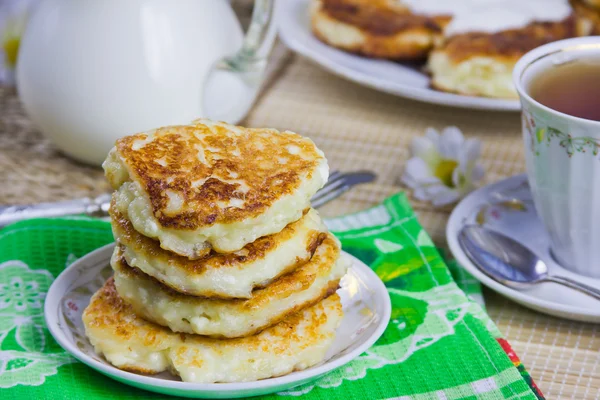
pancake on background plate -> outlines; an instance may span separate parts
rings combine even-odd
[[[576,15],[579,20],[587,30],[589,35],[600,35],[600,0],[571,0],[570,2],[574,9]]]
[[[135,268],[130,267],[123,258],[120,246],[116,246],[111,264],[115,272],[114,276],[117,292],[124,301],[132,306],[134,312],[146,319],[177,332],[193,333],[218,338],[233,338],[251,335],[282,320],[287,316],[314,304],[338,290],[340,280],[345,274],[351,262],[346,256],[340,257],[339,242],[329,233],[327,237],[317,249],[312,259],[292,272],[274,281],[264,288],[255,290],[250,299],[219,299],[198,297],[181,294],[166,287],[154,279]]]
[[[600,0],[582,0],[586,3],[591,6],[596,8],[600,8]]]
[[[512,71],[517,61],[526,53],[534,48],[553,41],[579,36],[583,33],[579,21],[573,15],[560,22],[540,22],[532,23],[523,28],[507,30],[494,33],[479,32],[461,33],[449,37],[430,54],[427,67],[432,76],[431,86],[439,90],[467,95],[512,99],[517,99],[518,95],[512,83]]]
[[[112,277],[92,298],[91,302],[84,312],[83,318],[86,334],[97,352],[104,355],[109,362],[120,369],[147,374],[153,374],[169,370],[186,382],[202,383],[223,382],[245,382],[285,375],[293,371],[306,369],[322,361],[335,336],[335,331],[342,319],[342,306],[338,295],[334,294],[312,306],[289,316],[284,320],[256,335],[237,339],[213,339],[197,335],[174,333],[168,329],[147,321],[133,312],[132,308],[118,296]]]
[[[222,253],[236,252],[260,237],[279,232],[287,225],[301,218],[304,211],[310,207],[310,199],[328,180],[328,165],[323,154],[311,140],[291,132],[282,132],[272,129],[253,129],[200,119],[190,125],[165,127],[119,139],[103,165],[108,180],[116,191],[113,196],[117,210],[127,218],[138,232],[148,237],[158,239],[162,248],[192,259],[205,258],[212,250]]]
[[[262,237],[233,253],[226,254],[212,253],[203,259],[191,260],[186,257],[175,254],[161,248],[159,242],[142,235],[135,230],[132,225],[113,205],[110,210],[113,233],[122,250],[123,256],[128,265],[139,269],[175,291],[189,295],[226,298],[250,298],[253,289],[264,286],[280,276],[293,270],[310,260],[316,249],[325,237],[326,228],[315,209],[310,209],[298,220],[287,225],[281,232]]]
[[[420,60],[425,59],[437,40],[441,39],[444,25],[450,20],[450,16],[446,15],[427,16],[415,14],[400,1],[390,0],[311,0],[310,11],[312,29],[315,35],[322,41],[334,47],[370,57],[383,58],[397,60]]]

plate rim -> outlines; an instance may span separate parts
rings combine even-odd
[[[360,71],[352,69],[338,63],[312,47],[294,38],[286,24],[281,23],[281,18],[299,18],[295,7],[308,8],[308,0],[287,0],[277,8],[277,29],[281,40],[291,50],[306,57],[332,73],[359,84],[390,94],[427,103],[476,110],[486,110],[504,112],[521,112],[521,104],[519,100],[500,99],[463,95],[438,91],[428,88],[416,88],[402,84],[394,83],[393,88],[389,87],[390,83]],[[330,46],[332,50],[337,51],[347,56],[366,58],[348,53]]]
[[[527,181],[527,175],[525,173],[515,175],[498,181],[482,187],[474,191],[461,200],[453,210],[448,220],[446,228],[446,239],[451,252],[458,262],[476,279],[486,286],[498,293],[507,297],[518,303],[538,311],[546,310],[545,313],[550,315],[559,316],[558,314],[552,314],[551,311],[561,312],[560,317],[565,318],[565,314],[567,314],[579,317],[578,321],[600,322],[600,308],[596,313],[592,310],[572,305],[566,305],[542,299],[524,292],[519,291],[505,286],[489,277],[479,270],[470,260],[464,252],[458,242],[458,237],[457,233],[462,225],[461,219],[465,216],[468,210],[473,209],[472,204],[476,204],[479,198],[483,198],[487,192],[496,188],[505,186],[512,182]]]
[[[265,390],[272,388],[278,388],[290,384],[315,379],[348,363],[370,348],[383,334],[389,322],[391,314],[391,300],[385,285],[372,269],[355,257],[344,251],[345,255],[351,258],[353,267],[370,276],[372,284],[368,287],[378,294],[374,296],[381,302],[382,310],[382,315],[373,333],[368,337],[354,350],[345,354],[333,361],[327,361],[317,366],[278,377],[248,382],[218,383],[195,383],[162,379],[121,370],[112,365],[98,361],[83,352],[65,336],[59,326],[56,315],[63,295],[67,291],[61,291],[59,286],[68,274],[84,265],[91,260],[102,257],[108,262],[115,242],[103,246],[83,256],[64,269],[53,281],[47,293],[44,305],[44,316],[47,328],[52,336],[65,351],[87,366],[113,379],[147,390],[160,389],[162,394],[167,389],[190,393],[219,392],[220,395],[242,391]]]

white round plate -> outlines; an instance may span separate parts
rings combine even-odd
[[[352,54],[336,49],[321,42],[311,33],[310,20],[308,10],[309,0],[286,0],[278,3],[277,18],[279,35],[282,41],[292,50],[312,60],[333,73],[355,82],[378,90],[399,96],[430,103],[472,109],[482,109],[504,111],[520,111],[520,104],[518,100],[509,100],[460,95],[433,90],[430,86],[430,79],[426,74],[420,71],[418,66],[383,60],[373,59]]]
[[[522,243],[545,261],[551,273],[563,275],[600,288],[600,280],[581,276],[563,268],[553,260],[549,250],[549,238],[535,211],[526,175],[518,175],[487,186],[472,193],[460,202],[450,216],[446,233],[449,246],[455,258],[467,271],[486,286],[520,304],[540,312],[563,318],[588,322],[600,323],[600,302],[579,292],[564,286],[552,283],[542,283],[525,290],[518,290],[507,287],[484,274],[472,263],[458,243],[458,233],[465,224],[479,224],[505,234]]]
[[[370,268],[352,256],[353,264],[340,283],[339,293],[342,301],[344,316],[336,334],[336,339],[327,354],[325,362],[303,371],[294,372],[284,376],[252,382],[236,383],[198,384],[183,382],[176,377],[166,372],[150,376],[123,371],[111,365],[102,357],[97,355],[86,337],[81,316],[91,297],[112,273],[109,263],[114,243],[101,248],[77,260],[58,276],[49,289],[45,303],[45,319],[50,332],[62,347],[80,361],[94,369],[120,382],[151,391],[172,395],[199,398],[235,398],[261,395],[284,390],[313,380],[324,374],[349,362],[373,345],[383,333],[390,318],[391,306],[389,295],[383,283]]]

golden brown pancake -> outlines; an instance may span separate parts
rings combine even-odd
[[[141,270],[176,291],[195,296],[230,298],[249,298],[254,288],[264,286],[280,276],[309,261],[316,249],[326,237],[326,228],[316,210],[309,209],[300,220],[291,223],[278,233],[262,237],[236,252],[227,254],[213,253],[202,259],[194,260],[170,252],[161,248],[159,242],[142,235],[135,230],[132,225],[115,207],[111,207],[110,212],[114,237],[123,249],[123,255],[128,264]]]
[[[115,272],[114,278],[117,290],[122,299],[133,307],[134,312],[146,319],[177,332],[194,333],[219,338],[233,338],[251,335],[282,320],[287,316],[316,303],[336,291],[351,262],[346,256],[340,257],[339,244],[333,236],[329,235],[316,251],[312,259],[289,274],[279,278],[264,288],[255,290],[250,299],[217,299],[183,295],[163,285],[138,269],[130,267],[122,257],[122,251],[118,245],[115,250],[111,264]]]
[[[311,140],[291,132],[281,132],[271,129],[252,129],[206,120],[198,120],[190,125],[165,127],[119,139],[103,165],[108,180],[116,191],[113,195],[117,209],[129,219],[136,230],[146,236],[159,239],[163,248],[192,259],[204,257],[212,250],[223,253],[234,252],[260,237],[279,232],[288,224],[299,219],[310,204],[310,198],[328,179],[328,166],[323,154]]]
[[[429,55],[428,68],[432,75],[432,87],[440,90],[467,95],[514,99],[518,98],[516,91],[512,83],[512,71],[517,60],[527,52],[546,43],[581,35],[585,29],[577,18],[572,16],[561,22],[541,22],[531,23],[525,28],[508,30],[496,33],[483,33],[477,32],[454,35],[448,38]]]
[[[437,40],[441,39],[444,26],[449,22],[451,17],[442,15],[433,17],[414,14],[400,2],[391,0],[311,0],[311,23],[314,34],[322,41],[332,46],[348,51],[371,57],[399,60],[415,60],[424,59],[432,48]]]
[[[585,2],[580,0],[571,0],[570,2],[581,25],[586,32],[583,33],[586,35],[600,35],[600,0],[586,0]]]
[[[305,369],[322,361],[335,336],[335,331],[342,318],[342,308],[339,296],[335,293],[311,307],[304,309],[256,335],[237,339],[212,339],[197,335],[174,333],[166,328],[147,321],[136,314],[117,294],[112,277],[92,298],[90,303],[83,313],[83,320],[87,336],[97,352],[104,355],[111,364],[123,370],[148,374],[158,373],[167,370],[181,377],[183,381],[199,383],[224,382],[244,382],[284,375],[293,371]]]
[[[596,8],[600,8],[600,0],[584,0],[585,3],[590,6]]]

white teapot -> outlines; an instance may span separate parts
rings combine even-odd
[[[223,120],[234,123],[243,118],[254,100],[275,35],[272,20],[274,0],[256,0],[251,24],[245,37],[229,2],[225,0],[42,0],[31,16],[20,49],[17,68],[17,88],[26,111],[43,132],[64,152],[83,162],[99,165],[118,137],[166,125],[187,123],[200,116]]]

